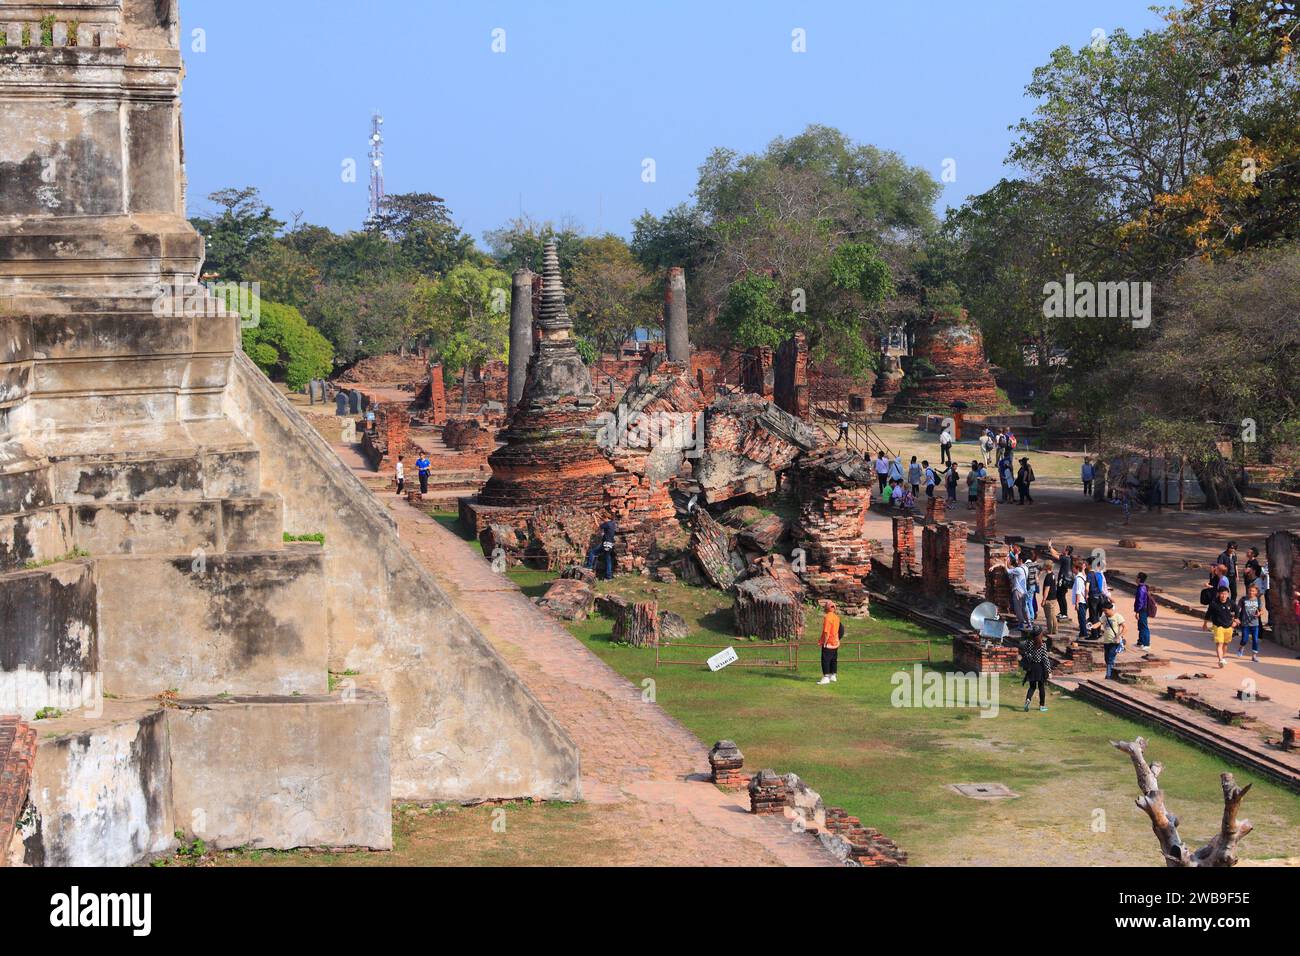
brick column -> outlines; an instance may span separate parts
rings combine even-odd
[[[1009,578],[1007,572],[1007,558],[1004,543],[996,538],[985,542],[984,547],[985,595],[987,601],[994,603],[1003,613],[1011,612],[1011,599]]]
[[[940,564],[946,564],[946,581],[949,587],[954,589],[964,587],[966,583],[966,549],[970,526],[965,522],[952,522],[945,524],[937,524],[938,532],[938,546],[944,554]]]
[[[445,386],[443,375],[443,367],[440,363],[431,367],[430,372],[431,376],[430,395],[430,406],[428,419],[432,425],[444,425],[447,420],[447,406]]]
[[[910,515],[896,515],[892,517],[893,529],[893,573],[896,580],[915,575],[917,571],[914,532],[915,523]]]
[[[941,552],[939,545],[938,525],[925,525],[922,529],[922,550],[921,569],[922,587],[925,594],[938,597],[943,591],[946,577],[946,568],[942,567]]]
[[[675,266],[669,268],[665,290],[664,319],[666,350],[669,361],[689,366],[690,358],[689,333],[685,272],[683,268]]]
[[[975,534],[978,540],[987,541],[993,539],[997,534],[996,523],[997,499],[1000,492],[996,480],[990,479],[984,483],[983,492],[976,503],[976,511]]]
[[[945,498],[937,494],[934,498],[926,498],[925,524],[929,525],[931,524],[942,523],[945,519]]]

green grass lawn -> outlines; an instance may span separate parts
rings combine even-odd
[[[598,616],[569,626],[572,633],[608,664],[639,687],[652,678],[658,703],[706,743],[733,738],[745,754],[747,769],[798,773],[832,805],[841,806],[897,840],[918,864],[1160,865],[1159,852],[1146,817],[1132,803],[1137,794],[1131,763],[1108,741],[1147,736],[1150,757],[1167,765],[1162,779],[1170,806],[1181,818],[1183,839],[1198,846],[1216,831],[1222,807],[1218,774],[1233,769],[1239,781],[1255,783],[1243,813],[1257,828],[1241,845],[1244,858],[1300,856],[1300,797],[1164,734],[1053,692],[1048,713],[1024,712],[1019,674],[1001,679],[997,716],[981,717],[978,708],[892,706],[895,674],[911,674],[912,664],[842,664],[839,683],[820,687],[816,647],[806,648],[799,671],[730,667],[714,674],[701,664],[655,667],[655,651],[612,643],[612,621]],[[782,656],[731,634],[731,601],[715,590],[628,576],[600,584],[598,589],[640,599],[657,598],[661,608],[681,614],[691,627],[690,644],[735,644],[742,661]],[[846,620],[846,641],[929,641],[934,671],[951,671],[951,640],[880,611],[872,620]],[[1010,801],[977,801],[952,792],[950,783],[1003,783],[1021,796]],[[520,567],[509,574],[530,597],[542,593],[554,575]],[[925,654],[925,648],[879,645],[877,657]],[[701,661],[715,651],[673,646],[666,653]],[[809,641],[820,631],[820,610],[807,608]]]

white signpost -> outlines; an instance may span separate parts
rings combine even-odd
[[[738,660],[738,655],[733,646],[728,648],[708,659],[707,663],[711,671],[716,672]]]

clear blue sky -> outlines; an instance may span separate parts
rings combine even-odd
[[[445,198],[457,222],[477,238],[523,210],[540,220],[572,220],[586,230],[630,234],[630,221],[646,209],[659,213],[690,197],[701,161],[717,145],[748,153],[814,122],[838,127],[855,140],[895,150],[939,179],[945,158],[956,159],[957,181],[946,186],[938,211],[986,189],[1006,173],[1009,127],[1032,108],[1023,91],[1032,71],[1058,45],[1084,46],[1096,28],[1138,31],[1160,21],[1140,0],[504,0],[181,0],[182,38],[188,70],[184,95],[191,214],[209,210],[206,194],[227,186],[256,185],[282,220],[293,211],[340,231],[360,227],[367,208],[367,143],[371,110],[385,114],[387,192],[430,191]],[[792,30],[806,30],[807,53],[792,53]],[[344,159],[357,160],[357,182],[342,182]],[[655,159],[657,181],[642,182],[643,159]],[[194,29],[204,30],[207,52],[191,51]],[[505,30],[505,53],[491,50],[495,28]]]

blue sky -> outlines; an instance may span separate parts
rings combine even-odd
[[[1087,44],[1094,29],[1139,31],[1160,21],[1142,0],[646,0],[460,0],[181,0],[183,45],[187,66],[184,95],[190,214],[209,211],[206,195],[226,186],[256,185],[282,220],[294,212],[340,231],[360,227],[367,207],[367,141],[372,110],[385,114],[387,191],[431,191],[445,198],[457,222],[477,238],[523,210],[538,219],[571,220],[584,229],[630,235],[631,221],[646,208],[657,214],[691,197],[699,164],[716,145],[747,153],[814,123],[836,126],[856,140],[895,150],[939,179],[945,158],[956,160],[956,181],[946,186],[938,211],[988,187],[1002,177],[1013,124],[1031,109],[1023,87],[1055,46]],[[342,163],[357,160],[357,182],[343,183]],[[806,53],[792,52],[792,30],[805,30]],[[493,53],[493,30],[504,29],[505,53]],[[655,182],[642,181],[643,160],[655,162]],[[194,52],[194,30],[202,29],[206,52]]]

